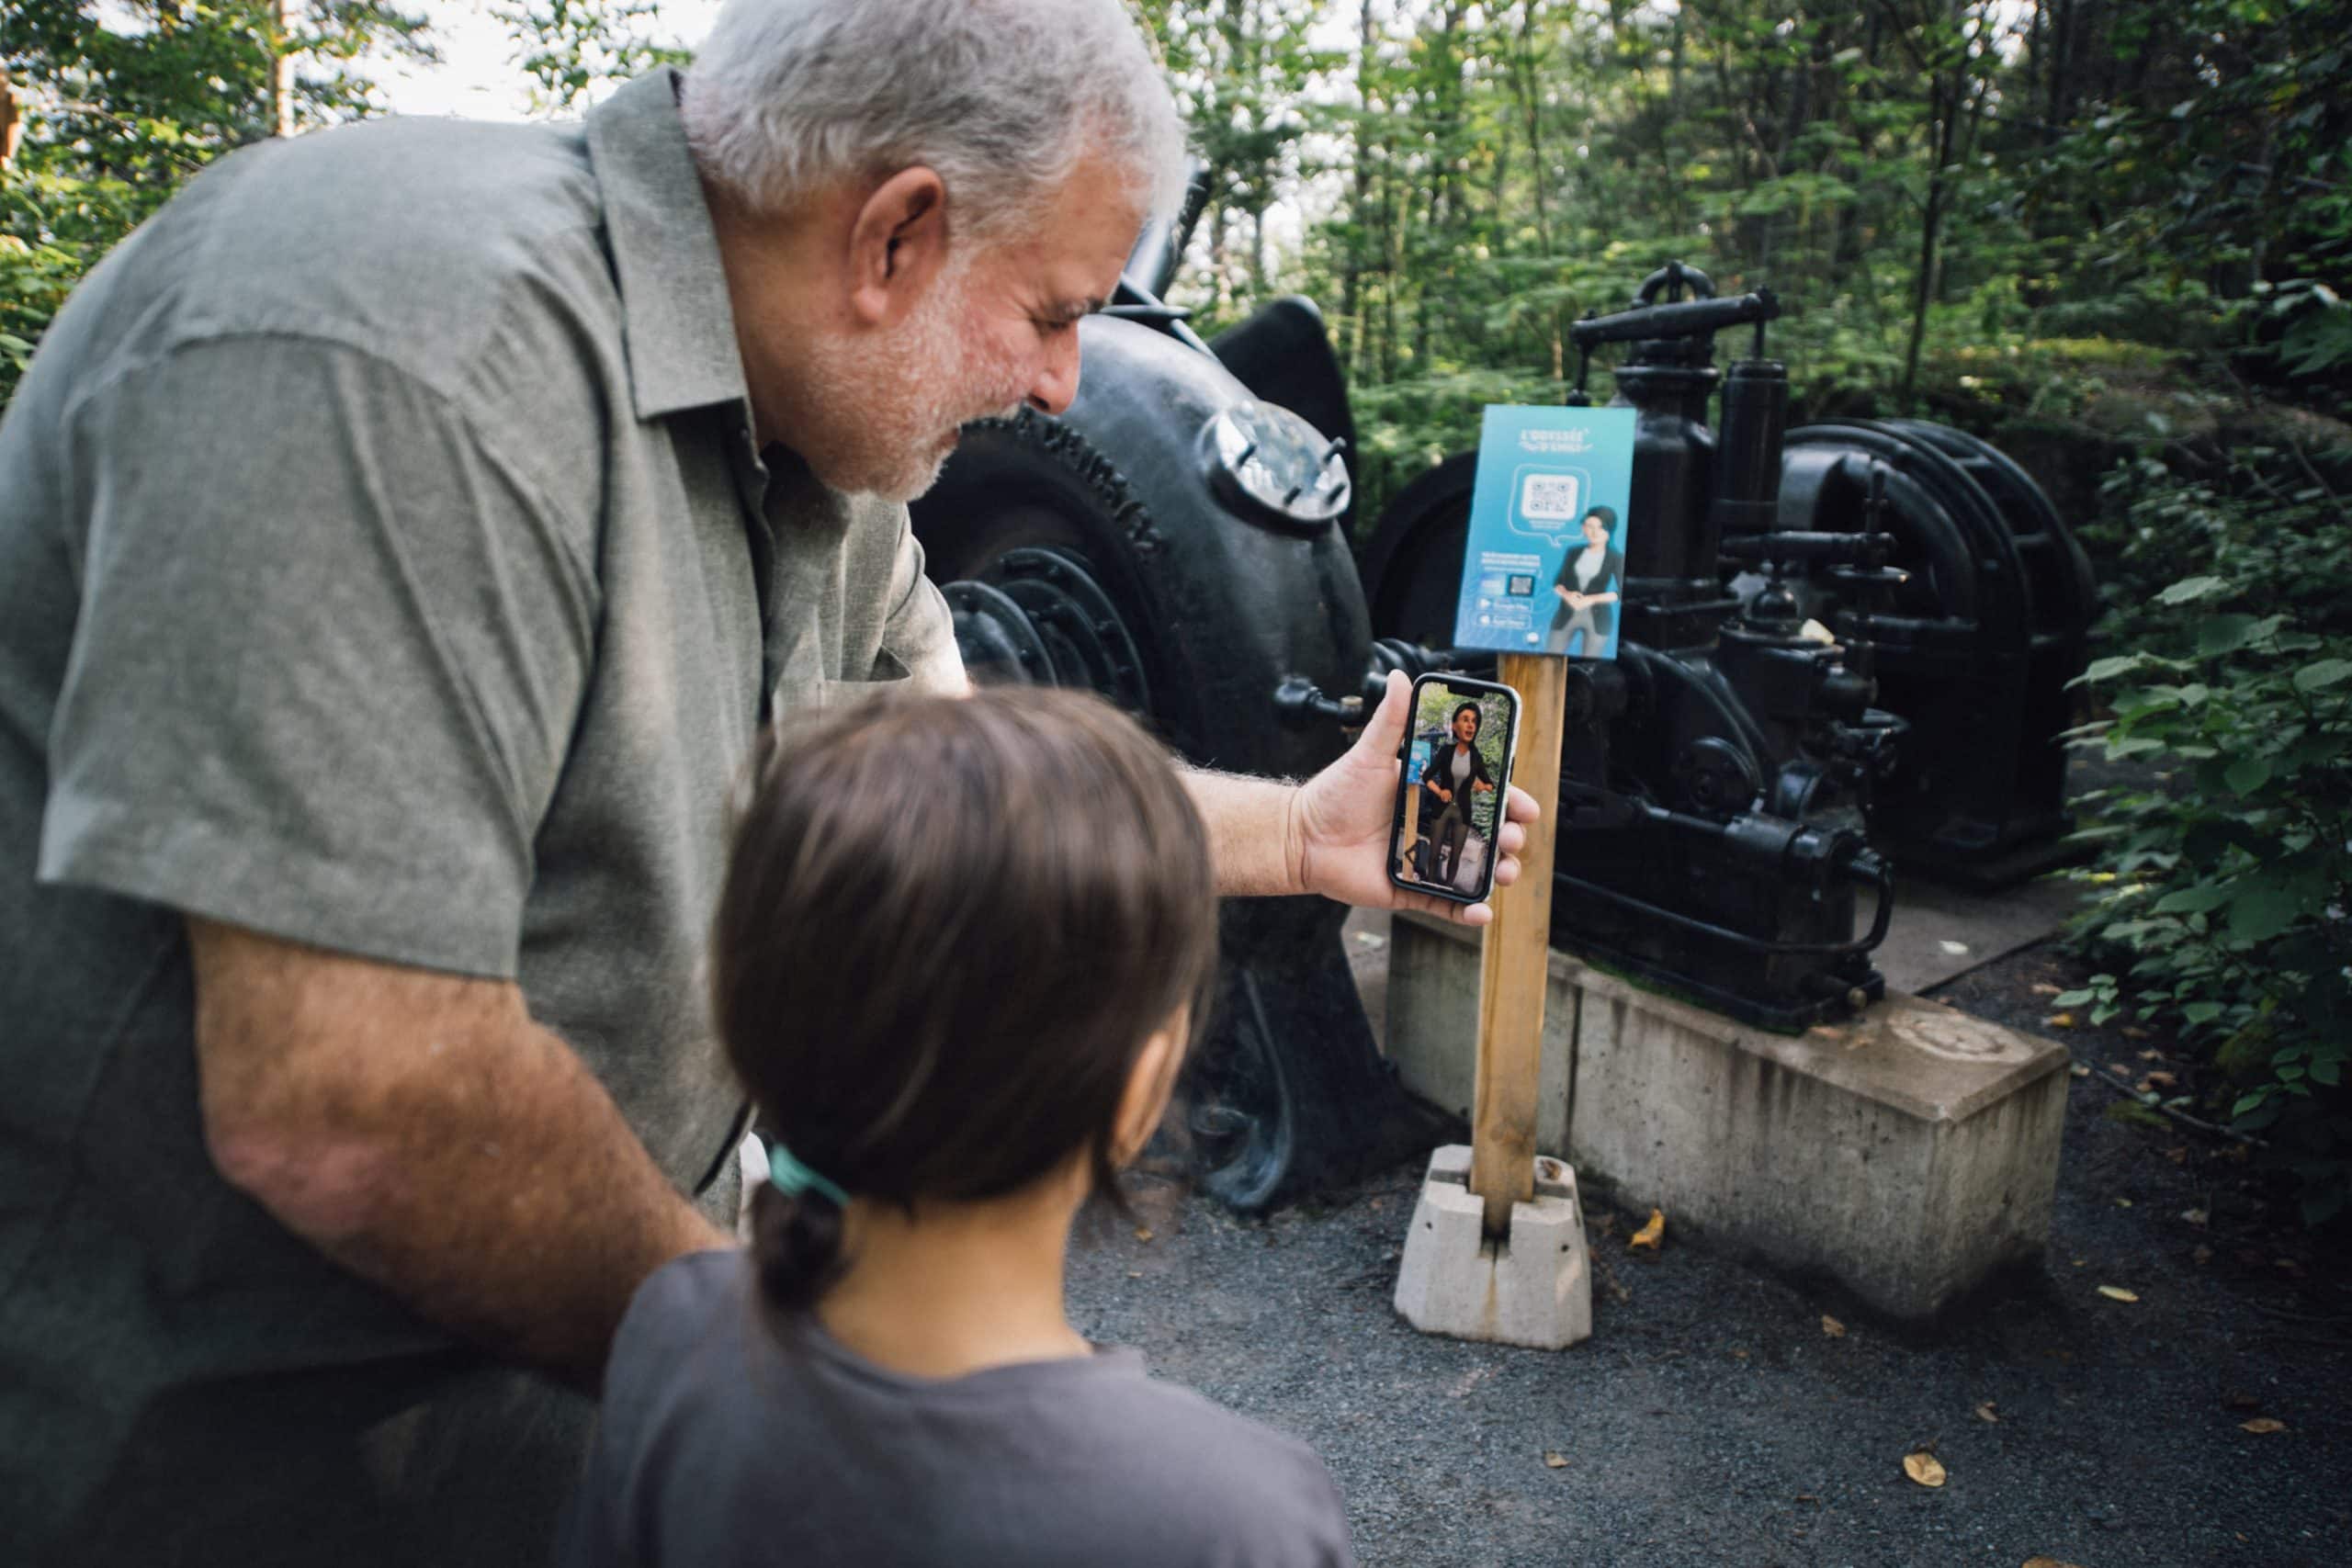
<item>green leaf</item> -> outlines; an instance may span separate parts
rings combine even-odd
[[[2133,654],[2106,657],[2093,661],[2080,677],[2076,677],[2076,682],[2094,684],[2119,677],[2144,667],[2150,661],[2145,654]]]
[[[2206,575],[2188,578],[2173,583],[2158,594],[2159,602],[2167,605],[2178,606],[2225,594],[2231,591],[2232,585],[2226,579]]]
[[[2198,637],[2198,651],[2203,657],[2217,657],[2235,651],[2246,645],[2257,622],[2256,617],[2243,614],[2227,614],[2211,617],[2200,627]]]
[[[2352,677],[2352,660],[2332,658],[2317,661],[2296,672],[2291,682],[2298,692],[2306,694],[2337,684]]]
[[[2221,1002],[2211,1000],[2202,1000],[2186,1004],[2180,1010],[2183,1018],[2190,1024],[2202,1024],[2211,1022],[2219,1018],[2225,1010]]]
[[[2241,756],[2226,769],[2224,778],[2233,792],[2242,797],[2258,789],[2271,778],[2272,765],[2267,757],[2257,756]]]
[[[2083,1006],[2092,1001],[2097,994],[2088,988],[2064,991],[2052,1000],[2052,1007],[2062,1009]]]
[[[2293,926],[2303,911],[2303,902],[2295,888],[2269,882],[2257,882],[2247,885],[2231,907],[2229,925],[2233,934],[2250,942],[2265,942]]]
[[[2235,896],[2235,888],[2229,886],[2205,885],[2180,889],[2166,895],[2154,906],[2154,912],[2161,914],[2206,912],[2231,902]]]

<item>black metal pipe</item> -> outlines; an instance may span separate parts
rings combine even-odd
[[[1623,893],[1565,872],[1554,871],[1555,884],[1565,884],[1580,893],[1597,896],[1605,901],[1736,946],[1743,951],[1767,956],[1810,956],[1838,958],[1859,955],[1871,951],[1885,940],[1894,905],[1892,865],[1867,851],[1847,865],[1847,874],[1871,885],[1876,894],[1873,921],[1867,936],[1840,943],[1792,943],[1755,937]],[[1869,875],[1855,875],[1867,861],[1873,869]],[[1673,817],[1673,813],[1655,812],[1655,817]]]

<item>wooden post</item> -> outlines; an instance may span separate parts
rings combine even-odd
[[[1548,933],[1567,661],[1558,657],[1503,654],[1498,678],[1521,694],[1521,710],[1512,780],[1535,798],[1542,815],[1527,834],[1518,881],[1492,897],[1495,918],[1484,933],[1469,1190],[1484,1200],[1484,1226],[1490,1235],[1508,1235],[1512,1204],[1533,1200],[1534,1131],[1548,972]]]

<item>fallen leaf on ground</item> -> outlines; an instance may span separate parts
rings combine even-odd
[[[1800,1494],[1795,1495],[1794,1501],[1801,1503],[1813,1503],[1817,1504],[1820,1500],[1816,1495],[1805,1494]]]
[[[1138,1226],[1134,1233],[1136,1240],[1148,1243],[1154,1239],[1154,1232],[1148,1226]]]
[[[2137,1040],[2145,1040],[2153,1037],[2150,1032],[2144,1029],[2131,1025],[2124,1025],[2120,1032],[2127,1038]]]
[[[2209,1264],[2214,1255],[2211,1247],[2200,1245],[2193,1249],[2191,1256],[2193,1263],[2200,1267]]]
[[[1820,1318],[1821,1326],[1825,1336],[1834,1338],[1843,1337],[1847,1334],[1846,1326],[1834,1316],[1825,1314]]]
[[[1132,1280],[1141,1280],[1144,1276],[1142,1270],[1129,1270],[1126,1277]]]
[[[2252,1434],[2266,1435],[2287,1430],[2285,1423],[2276,1418],[2264,1416],[2241,1423],[2241,1429]]]
[[[1749,1358],[1749,1353],[1746,1348],[1734,1348],[1730,1353],[1735,1359],[1745,1360]]]
[[[2127,1064],[2120,1062],[2112,1062],[2108,1064],[2109,1071],[2120,1077],[2129,1077],[2131,1070]]]
[[[1666,1224],[1662,1210],[1654,1208],[1649,1220],[1629,1239],[1629,1248],[1647,1248],[1654,1251],[1660,1250]]]
[[[2165,1150],[2165,1157],[2170,1162],[2176,1164],[2185,1164],[2188,1156],[2189,1151],[2186,1145],[2177,1145]]]
[[[2126,1289],[2111,1285],[2099,1285],[2098,1289],[2098,1293],[2109,1299],[2124,1303],[2137,1303],[2140,1298],[2133,1292]]]
[[[2036,1556],[2026,1561],[2021,1568],[2078,1568],[2077,1564],[2046,1556]]]
[[[1566,1455],[1556,1450],[1547,1450],[1544,1457],[1544,1462],[1547,1468],[1557,1469],[1567,1467],[1569,1461]]]
[[[2177,1087],[2177,1079],[2176,1075],[2168,1071],[2158,1070],[2148,1073],[2141,1079],[2139,1087],[2143,1093],[2152,1090],[2168,1090]]]
[[[2223,1404],[2230,1409],[2245,1412],[2258,1410],[2261,1403],[2256,1396],[2242,1392],[2234,1392],[2224,1396]]]
[[[2045,1024],[2051,1027],[2065,1029],[2074,1027],[2075,1022],[2074,1015],[2070,1012],[2059,1012],[2049,1016],[2044,1021]]]
[[[1988,1400],[1975,1406],[1973,1414],[1979,1420],[1988,1423],[1997,1423],[2000,1418],[1997,1414],[1995,1403]]]
[[[2071,1076],[2079,1078],[2089,1077],[2091,1070],[2087,1065],[2076,1064],[2070,1068]]]
[[[2063,994],[2063,987],[2057,985],[2046,982],[2035,982],[2030,987],[2032,993],[2040,996],[2053,997]]]
[[[2145,1061],[2160,1061],[2164,1059],[2164,1055],[2162,1051],[2155,1049],[2150,1049],[2138,1053],[2138,1059]],[[2144,1038],[2144,1034],[2134,1037]]]
[[[1950,956],[1958,956],[1967,954],[1970,950],[1967,943],[1948,940],[1940,940],[1939,945],[1943,953]]]
[[[2193,1226],[2202,1227],[2208,1224],[2210,1217],[2208,1211],[2198,1209],[2191,1209],[2181,1213],[2180,1217],[2182,1221]]]
[[[1942,1486],[1948,1478],[1946,1469],[1933,1454],[1921,1450],[1905,1455],[1902,1462],[1905,1472],[1908,1478],[1921,1486],[1934,1488]]]
[[[2114,1200],[2116,1207],[2128,1209],[2133,1206],[2132,1200],[2120,1197]]]

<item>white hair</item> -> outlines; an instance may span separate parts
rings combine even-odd
[[[1035,226],[1040,208],[1087,156],[1102,156],[1126,174],[1145,217],[1166,217],[1179,205],[1186,178],[1183,130],[1162,76],[1121,0],[729,0],[686,74],[682,110],[700,171],[756,212],[785,212],[810,194],[843,180],[882,177],[918,164],[938,173],[967,231],[991,240]]]

